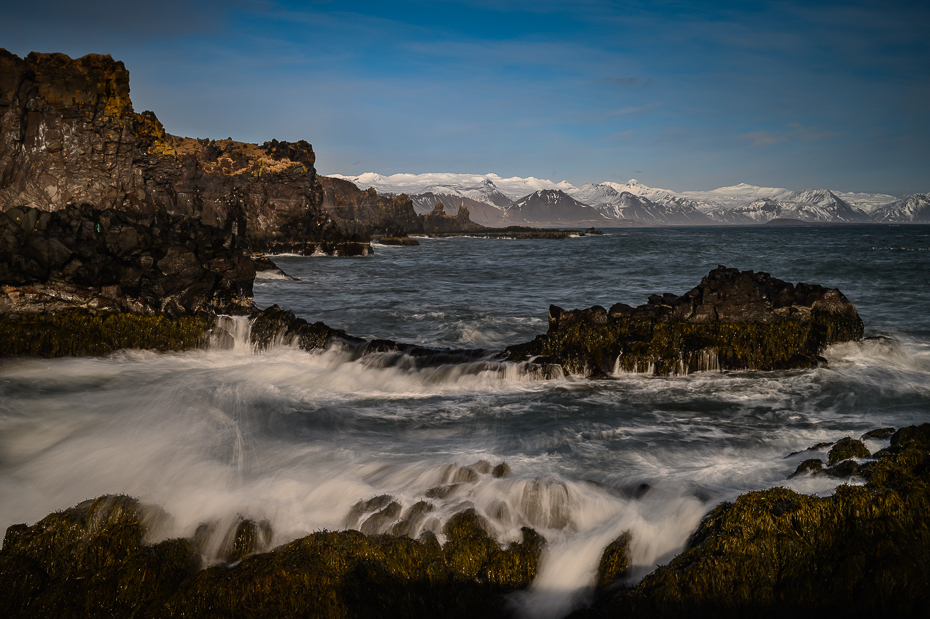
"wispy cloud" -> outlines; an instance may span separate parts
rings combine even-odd
[[[820,130],[815,127],[805,126],[797,122],[787,124],[785,131],[755,131],[744,133],[738,136],[740,140],[749,141],[751,148],[765,147],[784,142],[796,138],[806,143],[814,142],[842,135],[841,132],[829,130]]]
[[[750,141],[752,148],[767,146],[783,142],[788,138],[784,135],[780,135],[772,132],[764,131],[756,131],[745,133],[740,135],[738,139]]]

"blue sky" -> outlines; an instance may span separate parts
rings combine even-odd
[[[75,57],[90,53],[108,53],[128,66],[135,110],[153,109],[171,134],[252,141],[305,139],[314,145],[320,173],[462,172],[538,177],[575,183],[636,179],[647,185],[675,190],[701,190],[740,183],[801,189],[813,187],[898,194],[930,191],[930,5],[925,2],[600,2],[509,1],[295,2],[268,0],[137,3],[113,0],[86,3],[39,0],[14,3],[2,0],[0,45],[22,57],[31,51],[59,51]]]

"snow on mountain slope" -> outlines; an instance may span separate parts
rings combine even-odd
[[[445,190],[453,189],[469,197],[476,198],[466,192],[499,192],[509,199],[514,200],[543,189],[554,189],[566,191],[575,190],[574,186],[565,181],[555,182],[546,179],[513,177],[503,178],[495,174],[486,174],[482,175],[450,173],[398,174],[384,176],[371,172],[355,176],[349,176],[337,174],[327,175],[353,182],[362,189],[373,187],[380,193],[402,193],[413,194],[424,193],[432,188],[441,187]]]
[[[869,214],[881,207],[896,201],[898,198],[887,194],[846,192],[832,191],[835,195],[854,207],[864,212]]]
[[[654,224],[727,223],[733,224],[764,223],[776,218],[787,218],[815,222],[855,223],[872,221],[893,222],[925,222],[928,217],[924,208],[926,193],[896,198],[887,194],[838,192],[822,189],[810,189],[796,192],[789,189],[742,184],[705,191],[675,191],[649,187],[632,179],[623,184],[610,181],[576,187],[565,181],[555,182],[546,179],[513,177],[505,178],[495,174],[468,174],[442,173],[381,175],[376,173],[367,173],[357,176],[330,175],[354,182],[362,189],[373,187],[380,193],[406,193],[414,199],[416,211],[423,212],[439,201],[451,207],[457,198],[475,201],[468,206],[472,213],[488,222],[497,221],[505,214],[505,221],[523,221],[519,212],[509,213],[516,201],[522,202],[540,191],[556,191],[586,207],[591,207],[610,219],[635,219]],[[551,225],[569,224],[573,221],[589,220],[591,215],[581,215],[578,207],[559,198],[560,205],[545,205],[541,194],[523,206],[535,221],[544,221]],[[557,213],[562,213],[566,219],[551,219]],[[487,205],[490,210],[483,209],[479,204]]]
[[[595,209],[576,200],[561,190],[544,189],[526,196],[516,202],[507,211],[509,217],[522,220],[533,224],[542,225],[609,225],[610,220]]]
[[[893,222],[910,223],[930,223],[930,196],[926,194],[913,194],[882,206],[872,212],[872,217],[876,221],[889,223]]]
[[[741,183],[734,186],[719,188],[707,191],[691,191],[677,192],[678,196],[713,205],[717,208],[734,208],[748,205],[755,201],[765,199],[775,199],[784,198],[792,194],[792,190],[781,188],[762,187]]]

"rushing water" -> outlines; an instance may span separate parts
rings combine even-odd
[[[830,348],[827,366],[806,371],[706,373],[670,378],[623,374],[607,380],[537,380],[518,364],[482,363],[426,368],[380,363],[378,356],[354,361],[338,350],[312,354],[282,345],[257,355],[245,343],[245,322],[230,320],[240,339],[235,350],[204,349],[175,355],[130,350],[102,358],[0,361],[0,527],[37,520],[50,512],[105,493],[125,493],[161,506],[174,518],[160,536],[191,535],[199,523],[211,521],[227,526],[241,516],[272,523],[275,545],[323,528],[377,527],[351,511],[356,502],[387,494],[407,511],[419,501],[429,501],[434,510],[408,522],[407,532],[436,531],[451,514],[473,506],[488,519],[502,543],[520,539],[520,527],[533,526],[550,541],[534,588],[515,599],[529,616],[559,617],[586,598],[602,548],[626,530],[632,531],[633,581],[675,556],[707,510],[745,491],[783,484],[803,492],[831,493],[835,482],[818,478],[785,479],[809,453],[790,455],[815,444],[881,427],[919,423],[930,419],[930,226],[851,226],[796,228],[689,228],[608,230],[608,235],[558,240],[423,239],[417,248],[377,247],[373,258],[277,257],[278,265],[300,280],[258,279],[254,289],[259,307],[277,303],[300,316],[368,338],[376,337],[443,347],[498,349],[545,332],[549,304],[569,308],[644,302],[649,293],[685,293],[716,265],[766,271],[781,279],[839,287],[861,312],[870,341]],[[512,474],[496,478],[488,469],[506,461]]]

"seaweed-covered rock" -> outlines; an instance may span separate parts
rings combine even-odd
[[[859,439],[864,440],[870,439],[873,440],[888,440],[895,432],[895,428],[891,427],[884,428],[878,428],[865,433]]]
[[[270,541],[270,530],[264,524],[242,519],[233,525],[227,562],[201,571],[200,550],[189,540],[169,540],[151,546],[143,541],[155,517],[164,517],[157,509],[145,508],[129,497],[104,497],[49,516],[33,526],[16,525],[8,529],[0,555],[0,615],[14,617],[395,617],[503,617],[512,615],[505,595],[528,586],[536,574],[544,538],[525,528],[522,541],[502,550],[487,534],[473,512],[455,516],[447,527],[453,546],[446,552],[429,533],[420,542],[406,537],[368,536],[356,531],[316,533],[266,552],[261,552]]]
[[[634,588],[603,592],[585,616],[658,618],[692,616],[735,617],[827,616],[858,617],[891,616],[924,616],[930,607],[930,424],[898,430],[892,437],[892,445],[878,454],[878,459],[859,468],[859,474],[867,478],[866,486],[839,486],[832,497],[805,496],[784,488],[748,493],[715,508],[692,536],[684,552],[667,565],[659,567]]]
[[[150,316],[122,313],[93,312],[82,308],[48,313],[0,314],[0,357],[25,356],[32,357],[93,356],[105,355],[123,349],[147,349],[167,352],[193,349],[201,345],[213,326],[213,320],[205,315],[172,317],[158,315]]]
[[[123,496],[104,496],[61,512],[50,515],[33,526],[17,525],[8,529],[0,555],[0,610],[13,617],[27,616],[86,617],[127,616],[163,602],[182,582],[197,573],[201,566],[199,553],[188,541],[170,540],[152,546],[144,544],[145,535],[164,515],[158,508],[145,508],[134,499]]]
[[[863,332],[863,324],[854,306],[837,290],[802,283],[795,286],[764,273],[744,272],[720,266],[703,278],[699,286],[679,297],[673,294],[651,295],[648,304],[635,308],[619,303],[608,310],[600,306],[570,311],[554,306],[549,307],[549,331],[532,342],[506,349],[510,359],[521,360],[537,356],[560,364],[567,372],[589,376],[603,376],[619,372],[636,372],[662,375],[685,374],[693,371],[740,369],[768,370],[813,367],[823,360],[819,356],[828,344],[859,339]]]
[[[850,437],[845,437],[837,441],[828,454],[828,462],[831,466],[852,458],[867,458],[872,455],[861,440],[857,440]]]
[[[628,574],[630,563],[629,546],[632,538],[631,533],[627,531],[609,544],[602,554],[597,573],[595,583],[596,589],[605,589]]]
[[[802,461],[793,474],[789,475],[788,480],[807,473],[817,473],[824,470],[824,464],[822,460],[818,458],[813,458]]]

